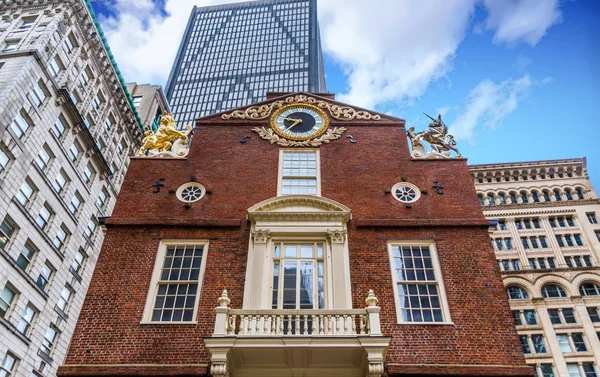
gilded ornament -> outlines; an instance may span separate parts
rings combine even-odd
[[[332,129],[328,129],[325,133],[318,137],[313,139],[301,141],[289,140],[280,136],[274,132],[274,130],[270,128],[260,127],[262,128],[256,127],[251,130],[258,133],[261,138],[267,140],[272,144],[277,144],[286,147],[316,147],[330,142],[333,140],[339,139],[347,129],[343,127],[336,127]]]
[[[186,157],[189,151],[188,144],[188,138],[191,131],[191,127],[186,125],[186,131],[178,131],[171,113],[163,113],[157,131],[147,130],[144,134],[144,138],[140,149],[137,155],[145,156],[147,151],[147,155],[153,157]]]
[[[448,133],[448,129],[439,114],[437,120],[426,114],[425,113],[426,116],[430,118],[433,122],[429,124],[428,129],[417,133],[414,132],[414,127],[409,128],[407,135],[411,141],[412,147],[411,156],[414,158],[421,158],[425,159],[436,158],[451,158],[451,151],[455,151],[457,159],[462,157],[456,146],[455,148],[456,143],[453,136]],[[423,141],[429,143],[431,147],[431,151],[428,151]]]
[[[238,119],[261,120],[269,118],[273,111],[286,105],[296,103],[305,103],[312,104],[322,109],[327,109],[333,119],[342,121],[357,120],[372,120],[376,121],[381,119],[380,115],[376,114],[372,114],[364,110],[357,110],[349,106],[343,106],[331,104],[325,101],[316,99],[316,98],[304,95],[297,95],[288,97],[284,100],[275,101],[269,104],[265,104],[256,106],[251,106],[243,110],[235,110],[230,113],[222,115],[222,119],[226,120],[233,119]]]

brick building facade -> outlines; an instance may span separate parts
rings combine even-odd
[[[496,261],[489,245],[488,222],[482,215],[466,160],[459,158],[425,160],[411,158],[403,120],[358,109],[334,101],[333,95],[317,94],[276,95],[259,104],[197,120],[189,155],[184,158],[133,157],[111,218],[107,219],[105,240],[64,366],[57,371],[59,376],[133,375],[226,376],[304,375],[377,376],[387,375],[420,376],[531,376],[533,370],[525,364]]]

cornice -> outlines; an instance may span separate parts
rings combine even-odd
[[[554,213],[575,212],[575,209],[567,208],[553,208],[556,207],[574,207],[593,204],[600,204],[600,199],[597,198],[593,199],[585,199],[573,201],[547,202],[511,204],[506,204],[490,206],[482,206],[482,210],[485,216],[490,216],[486,213],[491,212],[524,209],[531,209],[531,210],[539,208],[544,209],[543,211],[536,211],[535,214],[546,213]],[[513,215],[514,211],[506,214],[507,215]],[[501,214],[495,213],[493,215],[499,215]]]
[[[43,12],[53,12],[60,17],[59,21],[68,27],[75,24],[84,42],[85,49],[89,55],[86,59],[92,59],[98,68],[99,77],[102,77],[106,88],[109,92],[107,97],[112,98],[129,125],[137,123],[138,127],[128,127],[135,139],[141,142],[144,127],[140,117],[127,90],[119,69],[108,45],[105,37],[88,0],[0,0],[0,13],[16,13],[20,8],[36,10],[52,7],[52,9],[47,9]],[[50,53],[50,46],[46,45],[43,54]],[[64,26],[57,29],[59,33],[64,35]]]
[[[583,171],[585,169],[586,161],[585,156],[581,158],[562,159],[550,160],[540,160],[516,162],[481,164],[477,164],[469,165],[469,169],[471,172],[478,171],[489,171],[507,169],[528,168],[551,167],[569,165],[580,165]]]

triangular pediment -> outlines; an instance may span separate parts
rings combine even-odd
[[[269,119],[273,112],[282,107],[291,104],[309,104],[318,107],[327,113],[330,117],[332,121],[349,122],[374,122],[399,121],[404,122],[403,119],[397,118],[384,114],[336,101],[320,93],[298,92],[294,93],[285,93],[262,102],[233,109],[197,119],[198,122],[209,121],[213,121],[217,119],[224,121],[252,121],[263,122]]]
[[[290,220],[295,218],[299,220],[304,219],[338,219],[347,222],[350,217],[350,209],[347,207],[333,200],[321,197],[308,195],[288,195],[271,198],[256,204],[248,209],[248,216],[251,221],[255,221],[258,219],[273,219],[277,218]]]

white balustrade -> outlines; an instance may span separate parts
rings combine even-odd
[[[315,309],[305,310],[291,310],[269,309],[258,310],[240,309],[230,309],[226,290],[218,301],[219,305],[216,309],[215,327],[213,336],[356,336],[361,335],[366,336],[381,335],[379,319],[379,308],[377,304],[377,299],[371,290],[366,301],[368,306],[364,309],[350,309],[328,310]]]

